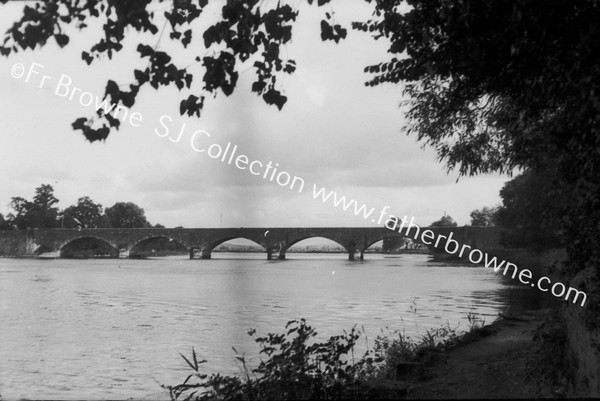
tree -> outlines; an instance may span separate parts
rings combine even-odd
[[[102,227],[102,219],[103,209],[102,205],[94,202],[87,196],[79,198],[76,205],[70,206],[63,211],[63,218],[65,218],[64,227],[76,227],[78,226],[86,228],[95,228]]]
[[[9,206],[13,212],[9,213],[7,217],[12,224],[18,229],[25,229],[28,227],[33,227],[30,223],[28,214],[31,207],[31,203],[22,197],[12,197]]]
[[[458,225],[457,224],[451,216],[443,214],[445,215],[440,218],[441,219],[434,222],[429,226],[434,227],[455,227]]]
[[[47,184],[41,184],[36,190],[33,201],[29,201],[21,197],[13,197],[9,205],[13,212],[8,215],[9,219],[18,229],[35,228],[57,228],[58,208],[54,206],[59,201],[54,195],[54,190],[52,186]]]
[[[482,227],[492,227],[497,225],[497,215],[500,207],[489,208],[491,207],[484,207],[480,209],[473,210],[470,214],[471,220],[471,226]]]
[[[497,217],[499,224],[511,230],[505,237],[506,244],[512,246],[529,247],[541,250],[561,246],[564,235],[562,222],[562,217],[569,208],[569,199],[568,194],[565,190],[565,184],[560,181],[555,168],[551,166],[544,170],[528,170],[505,184],[500,192],[504,205],[498,210]]]
[[[400,9],[401,1],[375,0],[376,13],[370,21],[352,24],[355,28],[374,33],[376,37],[389,39],[389,55],[384,62],[365,68],[375,76],[368,84],[404,83],[408,124],[406,131],[437,151],[439,159],[446,163],[448,170],[457,169],[461,176],[492,172],[512,172],[516,167],[537,172],[550,159],[555,165],[561,191],[569,195],[569,205],[560,219],[568,255],[567,273],[574,288],[585,288],[588,297],[584,312],[574,311],[571,317],[595,332],[594,338],[600,338],[600,182],[600,106],[600,28],[600,6],[593,0],[548,2],[540,0],[463,0],[407,1],[411,9],[403,14]],[[590,373],[589,378],[597,384],[598,372]]]
[[[0,213],[0,230],[8,230],[12,228],[12,226],[11,222],[5,219],[4,215]]]
[[[36,192],[31,205],[32,207],[31,211],[33,222],[34,222],[33,227],[42,228],[57,228],[58,208],[53,205],[58,204],[58,200],[54,195],[54,190],[52,186],[47,184],[42,184],[40,187],[36,188]]]
[[[292,39],[292,24],[300,12],[289,5],[278,2],[274,7],[259,0],[224,2],[219,20],[204,30],[201,40],[204,48],[198,43],[191,27],[193,23],[199,23],[209,0],[175,0],[164,14],[169,23],[159,30],[156,12],[150,11],[152,1],[148,0],[90,0],[75,2],[68,0],[54,0],[25,6],[22,18],[6,31],[5,41],[0,47],[0,54],[7,56],[25,49],[45,46],[52,37],[61,48],[69,44],[68,27],[70,23],[83,32],[94,18],[105,20],[103,34],[89,50],[82,52],[82,58],[88,65],[100,58],[112,56],[123,49],[126,36],[139,32],[154,35],[153,46],[140,42],[137,47],[140,58],[146,61],[147,68],[132,70],[132,83],[127,87],[122,87],[112,80],[107,81],[104,98],[111,104],[98,110],[96,118],[79,118],[71,125],[82,132],[89,141],[105,140],[112,129],[118,129],[121,121],[115,116],[115,105],[132,107],[141,88],[147,84],[156,89],[162,86],[176,85],[178,89],[188,92],[180,102],[180,115],[200,116],[206,98],[220,91],[228,97],[233,92],[237,84],[239,64],[252,60],[256,78],[251,90],[258,95],[268,104],[282,108],[288,99],[278,87],[283,74],[292,74],[296,68],[295,60],[283,59],[280,48]],[[203,66],[201,84],[191,87],[197,80],[188,67],[178,67],[167,52],[157,50],[159,41],[166,29],[169,39],[189,49],[189,60],[186,64]],[[322,39],[337,42],[346,36],[347,30],[336,23],[332,12],[326,12],[320,25]],[[317,0],[318,7],[326,4],[330,0]],[[306,0],[311,5],[314,0]],[[3,4],[9,0],[0,0]]]
[[[132,202],[117,202],[113,206],[106,209],[105,214],[110,228],[140,228],[149,227],[150,225],[146,219],[144,210]]]
[[[596,155],[600,142],[600,109],[596,106],[600,100],[600,33],[597,22],[600,17],[600,8],[595,1],[561,1],[551,2],[523,0],[511,1],[410,1],[411,10],[401,14],[398,1],[376,1],[377,14],[370,22],[353,24],[357,28],[390,40],[390,59],[366,69],[375,74],[369,85],[406,82],[405,91],[410,122],[407,132],[416,134],[418,139],[435,148],[449,169],[457,168],[462,176],[488,172],[509,172],[516,167],[538,169],[548,160],[552,160],[565,190],[570,193],[571,205],[563,219],[572,267],[576,270],[600,263],[600,198],[600,158]]]

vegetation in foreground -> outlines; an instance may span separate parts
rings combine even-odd
[[[317,332],[302,319],[289,321],[286,325],[286,332],[281,334],[270,334],[254,339],[259,344],[261,360],[257,367],[252,369],[247,364],[244,355],[235,356],[240,364],[241,374],[237,376],[201,373],[201,365],[207,361],[198,359],[194,349],[190,358],[181,355],[193,372],[180,384],[162,387],[169,391],[172,400],[192,400],[317,399],[392,399],[406,396],[409,388],[408,383],[399,379],[408,375],[419,377],[425,375],[425,369],[439,353],[458,344],[486,334],[483,320],[470,313],[468,317],[470,327],[468,333],[462,337],[458,335],[456,329],[447,324],[437,329],[427,331],[417,343],[399,331],[392,331],[389,336],[380,335],[374,340],[373,349],[368,349],[359,359],[353,352],[362,333],[354,327],[341,335],[333,336],[324,342],[316,342]],[[248,335],[255,336],[255,330],[249,330]]]

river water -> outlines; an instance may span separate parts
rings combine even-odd
[[[366,254],[364,262],[348,262],[344,254],[288,254],[285,261],[267,261],[264,254],[213,254],[214,260],[189,260],[182,256],[145,260],[112,259],[72,260],[0,259],[0,394],[3,399],[27,398],[40,399],[144,399],[169,398],[159,384],[179,384],[190,373],[179,353],[189,355],[193,346],[201,358],[207,359],[206,372],[234,373],[238,371],[232,346],[256,363],[257,346],[246,333],[252,327],[261,335],[271,332],[282,332],[287,320],[303,318],[324,337],[338,334],[356,324],[365,328],[367,339],[390,330],[402,330],[413,338],[447,322],[462,329],[468,328],[467,314],[472,311],[490,323],[521,290],[480,266],[432,262],[429,255],[404,255],[390,256]]]

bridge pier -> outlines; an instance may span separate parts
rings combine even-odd
[[[130,254],[130,250],[128,249],[119,249],[118,252],[118,258],[120,259],[124,259],[129,258]]]
[[[189,258],[192,259],[198,258],[197,257],[199,253],[199,259],[211,259],[211,251],[209,250],[200,250],[197,248],[191,247],[189,253]]]
[[[284,250],[272,249],[268,249],[267,252],[267,260],[285,260],[286,256],[285,257],[285,252]]]
[[[364,251],[360,251],[356,249],[349,252],[349,260],[352,261],[360,260],[360,261],[364,260]]]

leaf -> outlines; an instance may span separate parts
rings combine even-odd
[[[191,41],[192,37],[192,33],[191,29],[187,29],[189,30],[186,30],[181,41],[181,42],[183,45],[185,49],[187,46]]]
[[[121,101],[125,107],[130,108],[134,105],[135,101],[135,92],[121,92]]]
[[[191,374],[187,376],[187,377],[182,384],[182,385],[186,385],[187,383],[194,375]]]
[[[200,117],[201,111],[203,107],[204,100],[203,96],[199,98],[194,95],[190,95],[187,99],[180,101],[180,114],[183,115],[187,112],[187,116],[197,115],[197,117]]]
[[[74,130],[80,129],[84,129],[85,125],[86,127],[85,123],[87,122],[87,118],[82,118],[84,117],[77,119],[76,121],[72,123],[72,126]]]
[[[271,105],[276,105],[280,111],[282,109],[284,105],[287,101],[287,97],[283,95],[278,91],[272,88],[271,88],[262,96],[264,101],[268,104]]]
[[[84,136],[91,142],[93,142],[99,140],[105,140],[108,136],[110,132],[110,129],[106,126],[101,127],[103,128],[97,129],[92,129],[86,126],[83,130]]]
[[[266,83],[263,81],[257,81],[252,84],[251,90],[254,92],[260,93],[266,87]]]
[[[333,39],[333,30],[331,26],[325,20],[321,20],[320,27],[321,25],[321,37],[322,41]]]
[[[140,85],[148,81],[149,75],[148,77],[147,71],[142,72],[142,71],[136,69],[134,72],[135,79],[137,80]]]
[[[82,56],[81,56],[84,61],[86,61],[87,64],[90,65],[94,58],[88,53],[84,51],[83,53],[82,51]]]
[[[186,83],[187,88],[190,88],[191,84],[193,80],[193,74],[188,74],[190,73],[186,74],[184,79]]]
[[[142,58],[148,56],[152,56],[150,55],[154,54],[154,50],[151,46],[142,44],[140,43],[137,48],[137,50]]]
[[[193,370],[197,371],[197,367],[194,366],[184,355],[180,353],[181,356],[186,362]]]
[[[106,114],[104,115],[110,126],[114,127],[118,130],[120,126],[121,122],[118,118],[114,118],[113,116],[109,114]]]
[[[196,349],[192,348],[193,353],[193,357],[194,363],[197,368],[198,364],[198,363],[196,355],[195,350]]]
[[[54,36],[57,43],[61,48],[65,46],[69,43],[69,38],[67,35],[61,34],[57,34]]]
[[[121,91],[115,81],[109,80],[107,83],[105,90],[105,94],[111,96],[111,98],[116,99],[118,98],[117,94]]]
[[[347,35],[347,30],[339,25],[340,24],[336,24],[334,27],[334,30],[336,34],[336,37],[335,42],[338,43],[340,39],[345,39]]]

